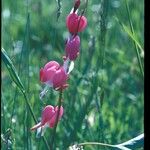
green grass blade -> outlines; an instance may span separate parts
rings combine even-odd
[[[124,30],[128,35],[131,39],[132,40],[133,40],[141,51],[144,51],[140,43],[137,39],[134,32],[134,35],[127,26],[120,21],[119,20],[117,17],[115,17],[116,21],[121,25]]]
[[[128,27],[123,24],[122,25],[122,26],[124,30],[128,35],[136,44],[141,51],[144,51],[141,45],[138,41],[135,35],[135,34],[132,33]]]
[[[61,8],[62,10],[62,2],[60,0],[56,0],[57,4],[57,22],[62,12]]]
[[[25,90],[23,85],[20,79],[14,66],[11,60],[8,56],[5,50],[2,48],[1,52],[2,56],[2,59],[7,68],[9,72],[11,77],[12,77],[13,80],[22,92],[26,91]]]
[[[124,24],[116,17],[115,16],[116,21],[120,24],[123,29],[128,35],[135,44],[136,53],[139,64],[140,70],[143,77],[144,77],[144,70],[142,64],[141,58],[139,53],[138,48],[142,51],[144,51],[141,45],[138,41],[135,35],[135,33],[134,35],[132,31],[131,33],[131,30]]]
[[[20,79],[14,66],[11,60],[8,56],[5,50],[2,48],[1,53],[2,55],[2,59],[6,66],[9,72],[12,79],[16,84],[21,91],[23,95],[29,109],[31,115],[35,122],[36,124],[37,122],[37,120],[31,107],[29,101],[28,103],[28,98],[25,91],[24,87]],[[44,135],[43,137],[44,143],[45,143],[48,149],[49,149],[49,146],[47,141]]]
[[[132,22],[131,17],[129,6],[127,0],[125,0],[126,8],[128,16],[129,23],[130,25],[130,29],[133,35],[135,35],[135,34]],[[138,46],[136,43],[137,42],[134,42],[135,48],[136,49],[136,53],[138,60],[141,71],[141,72],[144,78],[144,74],[142,62],[140,56]]]

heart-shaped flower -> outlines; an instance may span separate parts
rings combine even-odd
[[[47,106],[43,109],[41,118],[41,122],[35,125],[30,129],[33,130],[34,130],[38,128],[43,126],[51,120],[55,113],[54,107],[50,105]]]
[[[47,106],[43,109],[41,118],[41,122],[40,122],[32,127],[31,129],[32,131],[41,127],[41,128],[45,128],[47,124],[48,125],[49,125],[50,128],[53,128],[55,125],[57,120],[58,110],[58,106],[54,107],[50,105]],[[60,120],[63,114],[63,108],[61,105],[59,112],[58,121]]]
[[[68,78],[68,76],[63,67],[59,65],[56,61],[51,61],[47,63],[44,67],[45,68],[41,68],[40,71],[40,81],[47,84],[48,85],[52,86],[54,89],[57,88],[63,88],[64,86],[65,84],[66,86],[66,82]]]
[[[65,49],[66,54],[66,58],[67,57],[71,60],[75,60],[79,54],[80,46],[80,37],[78,35],[74,35],[72,36],[69,38],[68,38]]]
[[[40,81],[45,84],[46,84],[45,88],[43,90],[40,94],[40,99],[44,98],[43,97],[47,92],[49,88],[49,87],[53,87],[56,90],[62,90],[66,88],[67,86],[68,88],[68,84],[66,83],[68,78],[68,75],[64,67],[59,65],[56,61],[51,61],[49,62],[44,66],[45,67],[40,69]]]
[[[75,34],[84,30],[87,25],[87,20],[85,16],[79,16],[75,13],[74,12],[70,14],[67,16],[66,23],[66,25],[70,33]]]

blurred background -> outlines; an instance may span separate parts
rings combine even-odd
[[[75,66],[68,81],[69,87],[63,92],[63,100],[64,114],[58,125],[55,140],[55,149],[66,150],[71,145],[83,142],[98,142],[114,144],[118,144],[126,141],[144,132],[143,115],[144,109],[143,105],[144,101],[143,94],[144,89],[143,76],[141,73],[144,59],[144,52],[142,48],[144,44],[144,1],[124,0],[88,0],[86,6],[86,1],[82,0],[79,10],[79,15],[84,8],[86,8],[85,15],[88,21],[87,28],[80,34],[81,42],[80,54],[75,62]],[[37,119],[40,121],[41,111],[43,107],[49,104],[57,106],[59,93],[51,88],[42,102],[39,98],[39,94],[44,87],[39,80],[39,70],[49,61],[53,60],[57,61],[61,64],[63,64],[64,49],[66,40],[69,35],[66,25],[66,17],[70,12],[75,1],[53,0],[14,0],[2,0],[2,46],[6,51],[13,63],[27,92],[28,100]],[[1,102],[1,141],[2,149],[31,150],[42,150],[47,149],[46,145],[41,137],[37,137],[35,132],[31,132],[30,129],[35,123],[29,111],[23,96],[17,87],[11,79],[8,70],[2,61],[1,71],[2,75]],[[44,134],[49,145],[53,129],[47,128]],[[97,150],[101,147],[95,146],[85,146],[84,148],[88,150]],[[102,149],[111,149],[107,147],[102,147]],[[141,64],[139,66],[139,57]]]

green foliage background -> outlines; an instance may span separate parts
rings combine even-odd
[[[71,74],[68,82],[70,86],[63,92],[63,99],[64,115],[58,125],[55,146],[59,149],[65,150],[71,145],[78,143],[92,141],[105,143],[118,144],[126,141],[142,133],[143,133],[143,102],[144,104],[143,95],[144,85],[137,57],[134,42],[120,24],[115,18],[116,16],[120,22],[125,25],[131,30],[125,0],[106,0],[105,2],[101,0],[89,0],[85,14],[88,21],[88,25],[84,32],[80,33],[81,41],[81,49],[79,57],[75,62],[75,67]],[[39,80],[39,71],[49,60],[55,60],[62,64],[63,60],[65,41],[69,34],[65,23],[66,17],[69,13],[73,5],[73,1],[60,0],[61,4],[60,16],[57,21],[58,4],[57,1],[43,0],[26,0],[22,1],[18,0],[2,0],[2,46],[7,52],[12,61],[27,92],[29,98],[28,100],[36,117],[40,120],[41,112],[42,108],[48,104],[57,105],[58,97],[58,92],[51,89],[45,97],[43,101],[40,101],[39,94],[44,87]],[[29,130],[35,123],[27,107],[23,96],[16,86],[12,81],[6,68],[2,61],[2,87],[1,91],[2,95],[1,106],[1,131],[4,138],[11,141],[10,147],[17,150],[26,149],[37,149],[42,150],[47,148],[41,137],[36,139],[36,133]],[[144,1],[127,0],[129,7],[130,18],[132,22],[136,38],[142,48],[144,44]],[[45,136],[49,144],[53,129],[47,128]],[[89,150],[100,149],[98,146],[86,146],[85,149]],[[144,52],[138,48],[143,65],[144,56]],[[1,138],[2,149],[6,149],[8,145]],[[79,12],[85,7],[85,1],[82,0]],[[103,147],[102,149],[109,149]]]

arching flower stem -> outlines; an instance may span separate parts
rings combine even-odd
[[[63,90],[64,89],[60,90],[59,94],[58,107],[58,112],[56,118],[56,123],[54,127],[53,132],[51,139],[50,146],[50,150],[53,150],[54,142],[55,142],[56,132],[57,127],[59,118],[60,108],[62,104],[62,98]]]
[[[95,142],[84,142],[86,143],[82,143],[78,144],[78,146],[82,146],[91,145],[97,145],[102,146],[113,147],[117,147],[115,145],[103,143]]]
[[[76,32],[74,35],[74,38],[76,36],[78,32],[81,19],[84,14],[86,7],[82,12],[80,17],[79,20]]]

